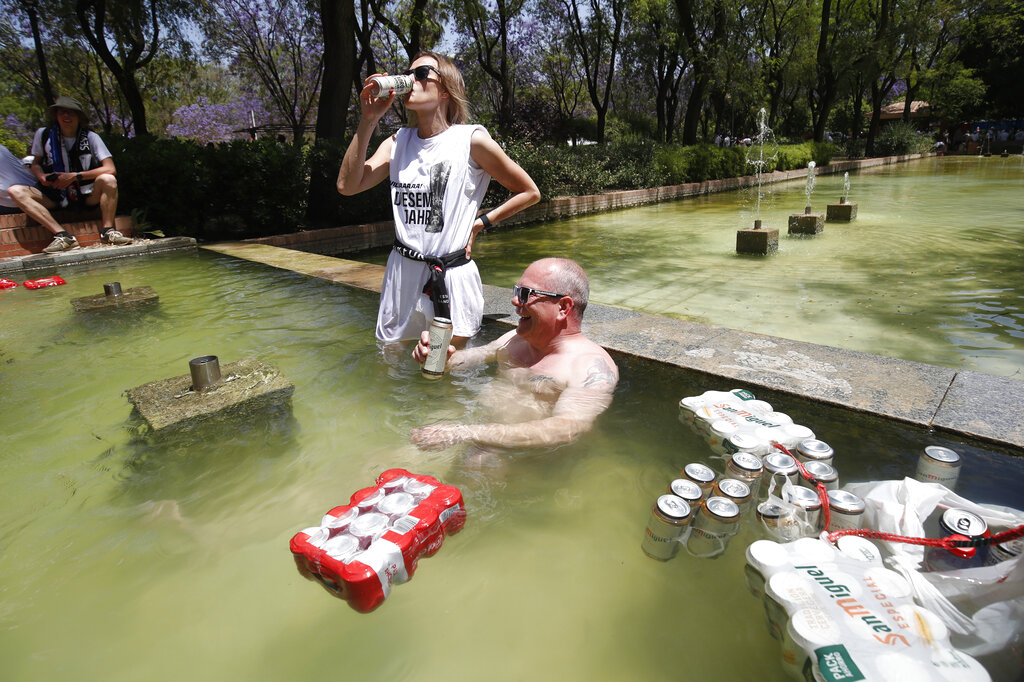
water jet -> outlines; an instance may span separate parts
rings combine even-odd
[[[843,193],[837,204],[828,204],[826,212],[826,220],[836,222],[849,222],[856,218],[857,214],[857,202],[848,202],[848,198],[850,187],[849,174],[847,171],[844,175]]]
[[[793,234],[817,234],[822,232],[824,227],[824,215],[819,213],[812,213],[811,196],[813,192],[815,180],[815,162],[810,160],[807,170],[807,183],[805,188],[806,202],[804,213],[790,215],[788,222],[788,233]]]

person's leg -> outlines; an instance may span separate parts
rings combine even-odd
[[[87,206],[100,206],[102,220],[101,239],[104,243],[119,245],[132,244],[132,239],[126,237],[115,229],[115,223],[118,195],[117,181],[115,176],[107,174],[95,178],[93,192],[84,200]]]
[[[95,178],[93,192],[86,198],[85,205],[92,206],[99,205],[101,213],[103,229],[114,228],[118,198],[118,190],[116,176],[106,174]]]
[[[52,233],[57,234],[64,232],[63,227],[51,216],[50,209],[56,208],[56,203],[48,198],[36,187],[21,185],[13,185],[8,188],[8,192],[11,198],[26,215],[40,224]]]

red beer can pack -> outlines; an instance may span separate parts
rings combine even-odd
[[[23,286],[27,289],[33,290],[46,287],[57,286],[66,284],[66,282],[61,276],[52,276],[23,282]]]
[[[413,474],[403,469],[390,469],[379,475],[374,486],[361,489],[352,494],[348,503],[331,509],[323,518],[319,526],[304,529],[291,537],[290,546],[300,573],[309,579],[318,581],[337,596],[345,600],[357,611],[365,613],[376,609],[390,594],[391,586],[411,579],[421,557],[428,557],[437,552],[446,537],[459,531],[465,525],[466,513],[461,491],[430,476]]]

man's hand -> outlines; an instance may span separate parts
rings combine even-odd
[[[430,336],[429,331],[423,331],[419,340],[412,352],[412,357],[416,363],[422,365],[425,361],[430,350]],[[456,350],[453,345],[448,345],[446,363],[451,357]]]
[[[442,450],[471,439],[471,428],[463,424],[437,424],[413,429],[410,434],[410,441],[421,450]]]

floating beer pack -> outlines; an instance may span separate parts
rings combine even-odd
[[[317,580],[335,595],[345,600],[357,611],[366,613],[376,608],[390,595],[391,586],[411,579],[421,557],[428,557],[437,552],[446,537],[459,531],[465,523],[466,513],[461,492],[429,476],[412,474],[403,469],[392,469],[381,473],[374,486],[359,490],[352,494],[348,504],[333,508],[324,516],[319,526],[304,529],[291,538],[290,546],[300,573],[311,580]]]
[[[684,397],[680,402],[680,421],[688,425],[706,440],[713,452],[720,454],[742,451],[761,456],[769,455],[773,450],[773,443],[780,443],[792,451],[802,441],[814,438],[814,434],[808,427],[794,423],[787,414],[775,411],[771,405],[765,401],[756,399],[752,393],[743,389],[734,389],[728,392],[708,391],[699,396]]]
[[[837,547],[818,539],[806,538],[783,544],[767,540],[754,541],[747,549],[746,579],[751,593],[763,600],[768,631],[781,642],[783,668],[797,679],[834,681],[843,680],[925,680],[970,682],[990,680],[989,674],[977,660],[950,645],[948,628],[937,614],[914,603],[911,586],[902,575],[885,567],[877,548],[868,540],[853,536],[840,538]]]

